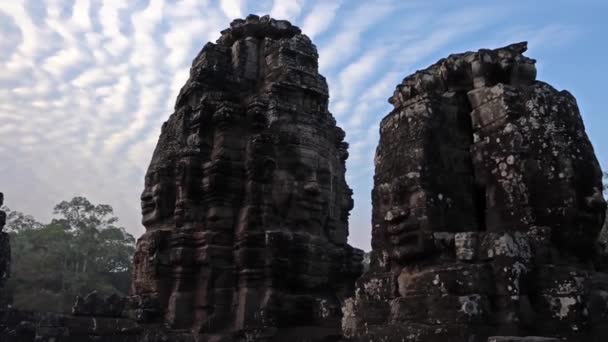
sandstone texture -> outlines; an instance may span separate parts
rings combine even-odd
[[[460,341],[487,341],[491,335],[560,337],[562,341],[607,341],[608,283],[595,255],[595,243],[604,219],[606,204],[602,196],[602,174],[573,96],[536,80],[535,60],[525,57],[526,43],[518,43],[503,48],[452,55],[404,79],[388,101],[395,107],[380,123],[380,141],[376,151],[373,195],[371,268],[357,281],[356,296],[347,300],[344,308],[343,329],[345,336],[357,341],[415,341],[419,342]],[[489,341],[542,341],[530,338],[492,337]]]
[[[560,340],[556,338],[552,338],[536,337],[532,336],[524,337],[502,336],[498,336],[500,337],[490,337],[487,342],[559,342]]]
[[[134,263],[133,295],[138,304],[137,317],[141,323],[164,323],[172,329],[189,329],[205,338],[230,338],[248,340],[311,341],[340,336],[341,303],[352,294],[354,281],[361,274],[363,253],[347,244],[349,212],[353,207],[352,192],[345,182],[345,161],[348,156],[344,133],[328,110],[328,90],[325,78],[318,73],[317,52],[311,41],[289,22],[251,15],[244,19],[234,20],[215,45],[208,42],[193,62],[189,78],[178,96],[174,112],[164,124],[145,179],[145,188],[141,196],[143,223],[147,232],[138,240]]]
[[[6,232],[2,232],[6,223],[6,212],[0,210],[0,312],[4,311],[12,302],[12,297],[5,287],[10,275],[11,252],[9,236]],[[4,200],[4,194],[0,191],[0,207],[2,207]]]
[[[215,44],[209,42],[193,61],[190,76],[176,100],[175,111],[164,124],[146,175],[141,204],[145,233],[137,242],[131,298],[103,297],[95,292],[77,299],[71,315],[19,311],[11,308],[4,286],[10,272],[10,243],[3,231],[6,214],[0,210],[0,342],[328,342],[332,341],[375,342],[608,342],[608,252],[597,240],[606,212],[599,167],[573,96],[536,80],[535,61],[523,55],[527,43],[452,55],[404,79],[389,100],[395,108],[381,121],[372,195],[372,252],[365,256],[366,271],[362,276],[364,253],[347,244],[349,213],[354,204],[344,175],[348,144],[328,109],[328,84],[318,72],[316,47],[298,28],[285,21],[252,15],[232,22]]]

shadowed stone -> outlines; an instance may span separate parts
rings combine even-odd
[[[536,337],[532,336],[524,337],[502,336],[497,336],[493,337],[489,337],[488,342],[557,342],[561,340],[554,338]]]
[[[3,230],[6,223],[6,212],[0,210],[0,314],[12,303],[12,297],[5,287],[10,275],[11,253],[11,249],[9,235],[5,232]],[[0,191],[0,209],[4,203],[4,194]]]
[[[76,301],[72,309],[72,314],[76,316],[88,316],[111,317],[121,317],[127,303],[127,299],[116,294],[112,294],[108,296],[102,296],[97,293],[97,291],[93,291],[84,297],[77,296]]]

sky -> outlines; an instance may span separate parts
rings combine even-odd
[[[51,220],[53,205],[77,195],[83,195],[93,202],[112,205],[123,226],[137,237],[145,231],[140,223],[140,196],[146,170],[163,123],[171,114],[178,91],[187,79],[191,61],[208,41],[214,42],[233,19],[251,13],[289,20],[311,38],[318,48],[320,71],[328,80],[330,92],[330,109],[347,135],[350,157],[347,163],[347,181],[354,191],[355,207],[351,213],[349,242],[359,248],[370,250],[373,156],[378,140],[378,122],[392,109],[386,100],[404,77],[452,53],[498,47],[521,41],[529,41],[527,56],[537,59],[538,78],[561,90],[566,88],[576,97],[590,138],[602,167],[608,169],[608,117],[605,113],[608,72],[607,19],[608,1],[516,0],[512,1],[390,0],[137,0],[0,0],[0,191],[5,192],[5,203],[9,208],[30,214],[42,221]]]

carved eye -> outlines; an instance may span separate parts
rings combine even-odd
[[[390,205],[390,198],[389,194],[387,194],[381,193],[380,197],[381,197],[382,204],[386,206]]]
[[[377,191],[378,196],[381,202],[384,206],[386,206],[390,205],[391,195],[390,189],[390,185],[388,183],[384,183],[379,185],[375,191]]]
[[[317,174],[318,182],[321,184],[326,185],[330,183],[330,180],[331,178],[329,170],[325,169],[326,170],[319,170]]]
[[[161,193],[162,189],[161,185],[159,184],[158,184],[152,187],[152,194],[155,196],[159,195]]]
[[[393,197],[394,197],[396,204],[403,204],[406,202],[407,196],[407,192],[403,190],[398,191],[400,192],[395,193]]]
[[[299,180],[306,180],[311,173],[311,172],[310,168],[306,165],[301,163],[294,163],[293,166],[293,173],[296,179]]]
[[[268,159],[264,161],[263,168],[263,173],[264,179],[271,179],[272,176],[276,168],[276,164],[273,160],[269,159]]]

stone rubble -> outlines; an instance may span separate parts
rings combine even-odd
[[[127,298],[114,294],[107,296],[101,296],[96,290],[83,297],[77,296],[76,301],[72,308],[72,314],[75,316],[87,316],[110,317],[118,318],[123,317],[123,314],[128,302]]]

